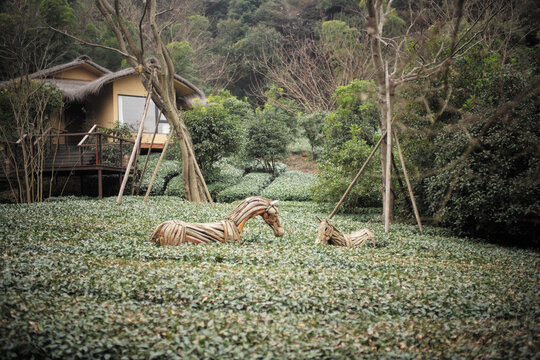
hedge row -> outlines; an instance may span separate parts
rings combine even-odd
[[[272,175],[267,173],[250,173],[245,176],[242,179],[238,184],[227,188],[217,194],[216,199],[219,202],[231,202],[236,200],[240,200],[250,196],[256,195],[260,195],[263,189],[270,183],[272,179]]]
[[[262,191],[262,196],[274,199],[298,201],[308,201],[312,200],[311,187],[316,183],[316,178],[314,175],[305,173],[298,171],[288,171],[274,180],[267,188]]]
[[[163,195],[169,180],[181,173],[181,162],[178,160],[168,160],[164,159],[161,164],[153,184],[150,194],[153,195]],[[152,153],[148,162],[141,185],[141,193],[145,193],[147,190],[155,168],[161,154],[159,153]],[[143,167],[146,160],[146,155],[139,157],[138,164],[138,169],[142,170]]]
[[[213,198],[220,202],[229,202],[242,199],[254,195],[260,195],[270,198],[283,200],[308,201],[312,199],[311,188],[316,180],[314,175],[295,171],[285,171],[286,167],[284,164],[278,164],[278,177],[272,182],[273,176],[267,173],[257,172],[252,172],[244,176],[244,170],[235,166],[226,160],[222,160],[218,165],[220,172],[216,179],[207,185]],[[164,195],[185,198],[185,191],[181,174],[181,164],[177,161],[164,159],[158,172],[151,191],[151,195]],[[159,158],[159,154],[152,154],[145,173],[141,187],[141,192],[144,193],[147,189],[151,176]],[[246,167],[251,170],[259,169],[261,165],[257,162],[253,162]],[[144,164],[145,157],[140,158],[140,167]]]

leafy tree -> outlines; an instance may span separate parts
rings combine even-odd
[[[371,151],[374,144],[380,136],[377,129],[377,105],[375,101],[375,91],[373,82],[361,80],[354,80],[351,84],[338,88],[334,95],[336,99],[337,109],[326,116],[325,124],[323,130],[324,140],[320,158],[318,162],[319,169],[317,185],[315,187],[315,200],[322,202],[330,200],[338,201]],[[343,204],[343,208],[350,211],[360,206],[373,205],[378,201],[380,194],[375,177],[368,174],[359,180]],[[378,168],[377,162],[371,162],[367,170],[373,174]]]
[[[179,41],[175,41],[168,44],[167,47],[171,55],[172,60],[174,64],[175,71],[180,74],[188,80],[193,81],[195,76],[194,71],[193,63],[192,63],[195,53],[187,41],[177,42]]]
[[[211,95],[206,106],[200,104],[195,106],[192,110],[183,113],[185,123],[193,139],[194,147],[200,167],[205,177],[212,181],[215,177],[217,173],[215,165],[222,158],[237,153],[243,141],[241,127],[241,119],[222,102],[222,97],[217,97],[217,103]]]
[[[276,161],[283,159],[288,154],[287,147],[290,142],[294,140],[297,134],[297,108],[287,99],[282,97],[282,89],[272,88],[267,93],[267,101],[263,109],[257,109],[254,120],[247,125],[247,136],[245,148],[245,153],[248,158],[255,158],[261,160],[266,170],[275,174],[276,170]]]
[[[245,152],[247,157],[261,160],[266,171],[276,173],[276,162],[281,159],[285,158],[287,154],[287,146],[290,142],[291,138],[283,124],[283,119],[280,118],[278,113],[275,109],[256,110],[256,120],[247,126],[247,140],[245,148]]]
[[[300,115],[299,118],[300,125],[304,131],[304,133],[310,144],[311,148],[311,155],[313,159],[315,159],[319,150],[322,145],[324,140],[323,129],[326,117],[328,116],[327,113],[321,112],[311,113],[313,114],[308,113]]]
[[[523,92],[527,85],[525,74],[517,71],[510,65],[496,66],[498,57],[484,58],[484,64],[492,62],[491,71],[472,78],[465,72],[466,79],[456,76],[455,82],[466,81],[470,83],[468,98],[461,102],[464,113],[446,125],[433,141],[434,161],[432,167],[433,175],[426,177],[420,194],[424,197],[425,211],[436,220],[462,234],[479,236],[514,244],[539,245],[537,236],[539,229],[537,221],[540,211],[540,184],[538,178],[540,171],[540,156],[536,148],[540,142],[540,103],[537,97],[523,99],[505,112],[505,106],[523,96]],[[466,60],[460,66],[467,67],[470,61]],[[461,94],[453,100],[462,98]]]

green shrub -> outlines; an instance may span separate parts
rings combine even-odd
[[[211,195],[215,199],[220,192],[234,185],[238,184],[241,180],[244,174],[244,170],[236,166],[228,159],[223,159],[216,164],[217,172],[216,176],[208,180],[208,188]]]
[[[287,147],[295,138],[298,132],[297,125],[297,116],[294,110],[294,106],[285,99],[281,98],[281,93],[279,89],[272,88],[267,94],[268,98],[267,102],[262,110],[258,109],[254,121],[247,124],[247,135],[245,147],[244,146],[245,156],[249,159],[258,159],[262,162],[266,172],[276,173],[276,165],[278,161],[284,159],[289,153]]]
[[[229,187],[222,191],[218,193],[216,198],[218,202],[231,202],[236,200],[240,200],[250,196],[256,195],[260,195],[262,191],[271,181],[272,175],[265,173],[250,173],[245,176],[242,179],[239,183],[233,186]]]
[[[192,138],[194,149],[199,166],[205,177],[211,176],[216,170],[214,166],[217,161],[224,157],[237,153],[242,142],[242,132],[240,128],[240,119],[230,114],[228,109],[221,103],[212,103],[212,98],[209,98],[210,103],[204,105],[197,105],[192,109],[183,113],[184,121]]]
[[[168,160],[164,159],[161,164],[153,184],[150,194],[153,195],[163,195],[166,187],[169,180],[178,175],[181,174],[181,162],[178,160]],[[151,153],[141,185],[141,194],[147,191],[151,178],[160,156],[160,153]],[[143,166],[146,159],[146,155],[138,157],[138,169],[142,169]]]
[[[324,142],[323,139],[324,139],[323,128],[325,123],[325,119],[327,114],[323,112],[319,112],[311,114],[304,114],[300,116],[300,124],[309,143],[311,155],[315,159],[318,155]]]
[[[511,124],[493,124],[481,135],[483,126],[472,126],[463,131],[452,130],[438,136],[436,140],[436,149],[435,175],[425,179],[425,193],[429,215],[440,221],[441,225],[449,227],[461,234],[473,235],[518,245],[540,245],[539,237],[540,225],[537,220],[540,213],[540,187],[538,181],[540,170],[540,156],[537,147],[540,142],[540,132],[538,132],[539,116],[535,115]],[[466,152],[470,135],[479,139],[478,147],[464,159],[460,157]]]
[[[540,213],[540,189],[538,177],[540,170],[540,154],[537,147],[540,142],[540,103],[537,97],[520,98],[523,90],[529,83],[528,75],[510,65],[503,66],[499,56],[479,57],[484,53],[472,54],[456,63],[455,75],[451,79],[454,87],[461,90],[451,99],[452,107],[461,109],[459,113],[454,112],[444,113],[441,120],[445,122],[433,137],[431,162],[417,161],[421,173],[429,173],[417,185],[415,190],[421,203],[423,214],[459,233],[486,238],[515,245],[539,245],[540,226],[537,219]],[[470,64],[476,64],[476,72],[471,72]],[[463,67],[465,75],[460,72]]]
[[[168,196],[177,196],[183,198],[185,198],[185,190],[182,175],[178,175],[172,178],[171,178],[167,184],[164,194]]]
[[[259,160],[253,160],[244,165],[245,170],[247,173],[254,172],[268,172],[263,161]],[[278,176],[282,174],[287,170],[287,166],[284,163],[280,162],[276,162],[274,165],[274,172],[273,172],[275,176]]]
[[[337,105],[336,111],[328,114],[323,128],[324,138],[323,146],[318,163],[319,171],[317,175],[317,183],[314,189],[314,197],[317,202],[338,201],[360,169],[372,150],[374,144],[380,137],[377,128],[377,108],[374,96],[374,83],[366,81],[354,80],[351,84],[338,88],[334,95]],[[380,181],[380,161],[373,159],[355,185],[345,200],[341,208],[346,211],[351,211],[359,207],[374,206],[379,203],[380,195],[379,187]]]
[[[262,192],[262,196],[272,199],[300,201],[308,201],[312,200],[312,196],[311,189],[316,182],[316,178],[315,175],[305,173],[298,171],[288,171],[277,178]]]

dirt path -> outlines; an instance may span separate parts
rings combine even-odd
[[[314,161],[312,161],[307,153],[301,153],[299,154],[291,154],[285,161],[288,170],[295,170],[307,173],[314,173],[319,172]]]

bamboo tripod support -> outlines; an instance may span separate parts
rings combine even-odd
[[[143,202],[146,202],[149,195],[158,172],[159,168],[164,157],[168,146],[171,140],[173,133],[173,131],[171,131],[168,136],[161,154],[157,164],[155,168],[146,192]]]
[[[141,171],[140,178],[137,187],[136,191],[136,195],[138,195],[140,191],[140,190],[149,159],[158,130],[160,118],[162,113],[160,108],[160,110],[158,116],[156,120],[154,131],[149,148],[147,154],[143,168]]]
[[[413,208],[416,220],[421,234],[423,234],[423,228],[418,210],[415,199],[412,187],[406,168],[404,159],[399,142],[397,135],[393,130],[392,133],[395,140],[396,146],[398,153],[400,162],[403,170],[403,174],[405,178],[409,195]],[[332,212],[329,216],[326,221],[327,223],[335,214],[347,196],[358,179],[364,171],[367,166],[373,157],[375,153],[380,146],[383,140],[387,135],[385,131],[377,143],[359,171],[337,204]],[[386,159],[391,159],[391,156]],[[321,221],[322,224],[325,221]]]
[[[116,203],[120,204],[122,200],[122,196],[126,185],[130,170],[140,146],[141,139],[144,126],[144,120],[147,115],[151,97],[151,93],[148,93],[145,103],[143,114],[140,123],[135,143],[133,147],[131,155],[128,163],[126,169],[124,176],[119,193],[117,197]]]

